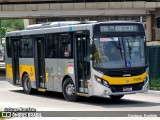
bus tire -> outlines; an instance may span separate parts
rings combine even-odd
[[[30,78],[29,78],[28,74],[25,74],[23,77],[23,91],[27,94],[31,94],[32,91]]]
[[[115,101],[119,100],[125,95],[110,95],[110,98]]]
[[[77,95],[75,91],[75,86],[71,78],[68,78],[64,81],[63,86],[63,90],[62,88],[63,92],[63,95],[67,101],[72,101],[73,102],[77,100]]]

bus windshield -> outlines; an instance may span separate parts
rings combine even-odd
[[[115,37],[95,37],[94,40],[94,52],[93,54],[94,58],[94,62],[93,62],[95,67],[100,68],[110,69],[111,68],[117,68],[136,67],[145,66],[144,49],[144,43],[145,37],[143,36],[133,36],[121,37],[117,37],[113,36]]]

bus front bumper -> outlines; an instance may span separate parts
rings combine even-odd
[[[95,85],[96,87],[98,85],[98,88],[94,87],[93,93],[94,95],[92,96],[106,97],[110,96],[111,95],[120,95],[131,94],[140,93],[147,92],[149,88],[149,81],[148,81],[143,85],[142,89],[138,90],[127,91],[123,92],[113,92],[110,87],[107,87],[100,84]]]

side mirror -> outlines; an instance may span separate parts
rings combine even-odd
[[[90,59],[93,60],[96,58],[92,55]]]
[[[93,53],[94,48],[93,50],[93,44],[90,44],[89,47],[90,59],[93,60],[96,58],[94,56]]]

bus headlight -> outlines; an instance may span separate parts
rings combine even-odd
[[[108,88],[108,82],[105,80],[103,80],[103,85],[107,86]]]
[[[148,82],[149,78],[147,77],[145,78],[144,79],[144,84],[146,84]]]
[[[107,87],[109,87],[109,85],[107,81],[103,79],[96,76],[95,77],[96,81],[103,85]]]

